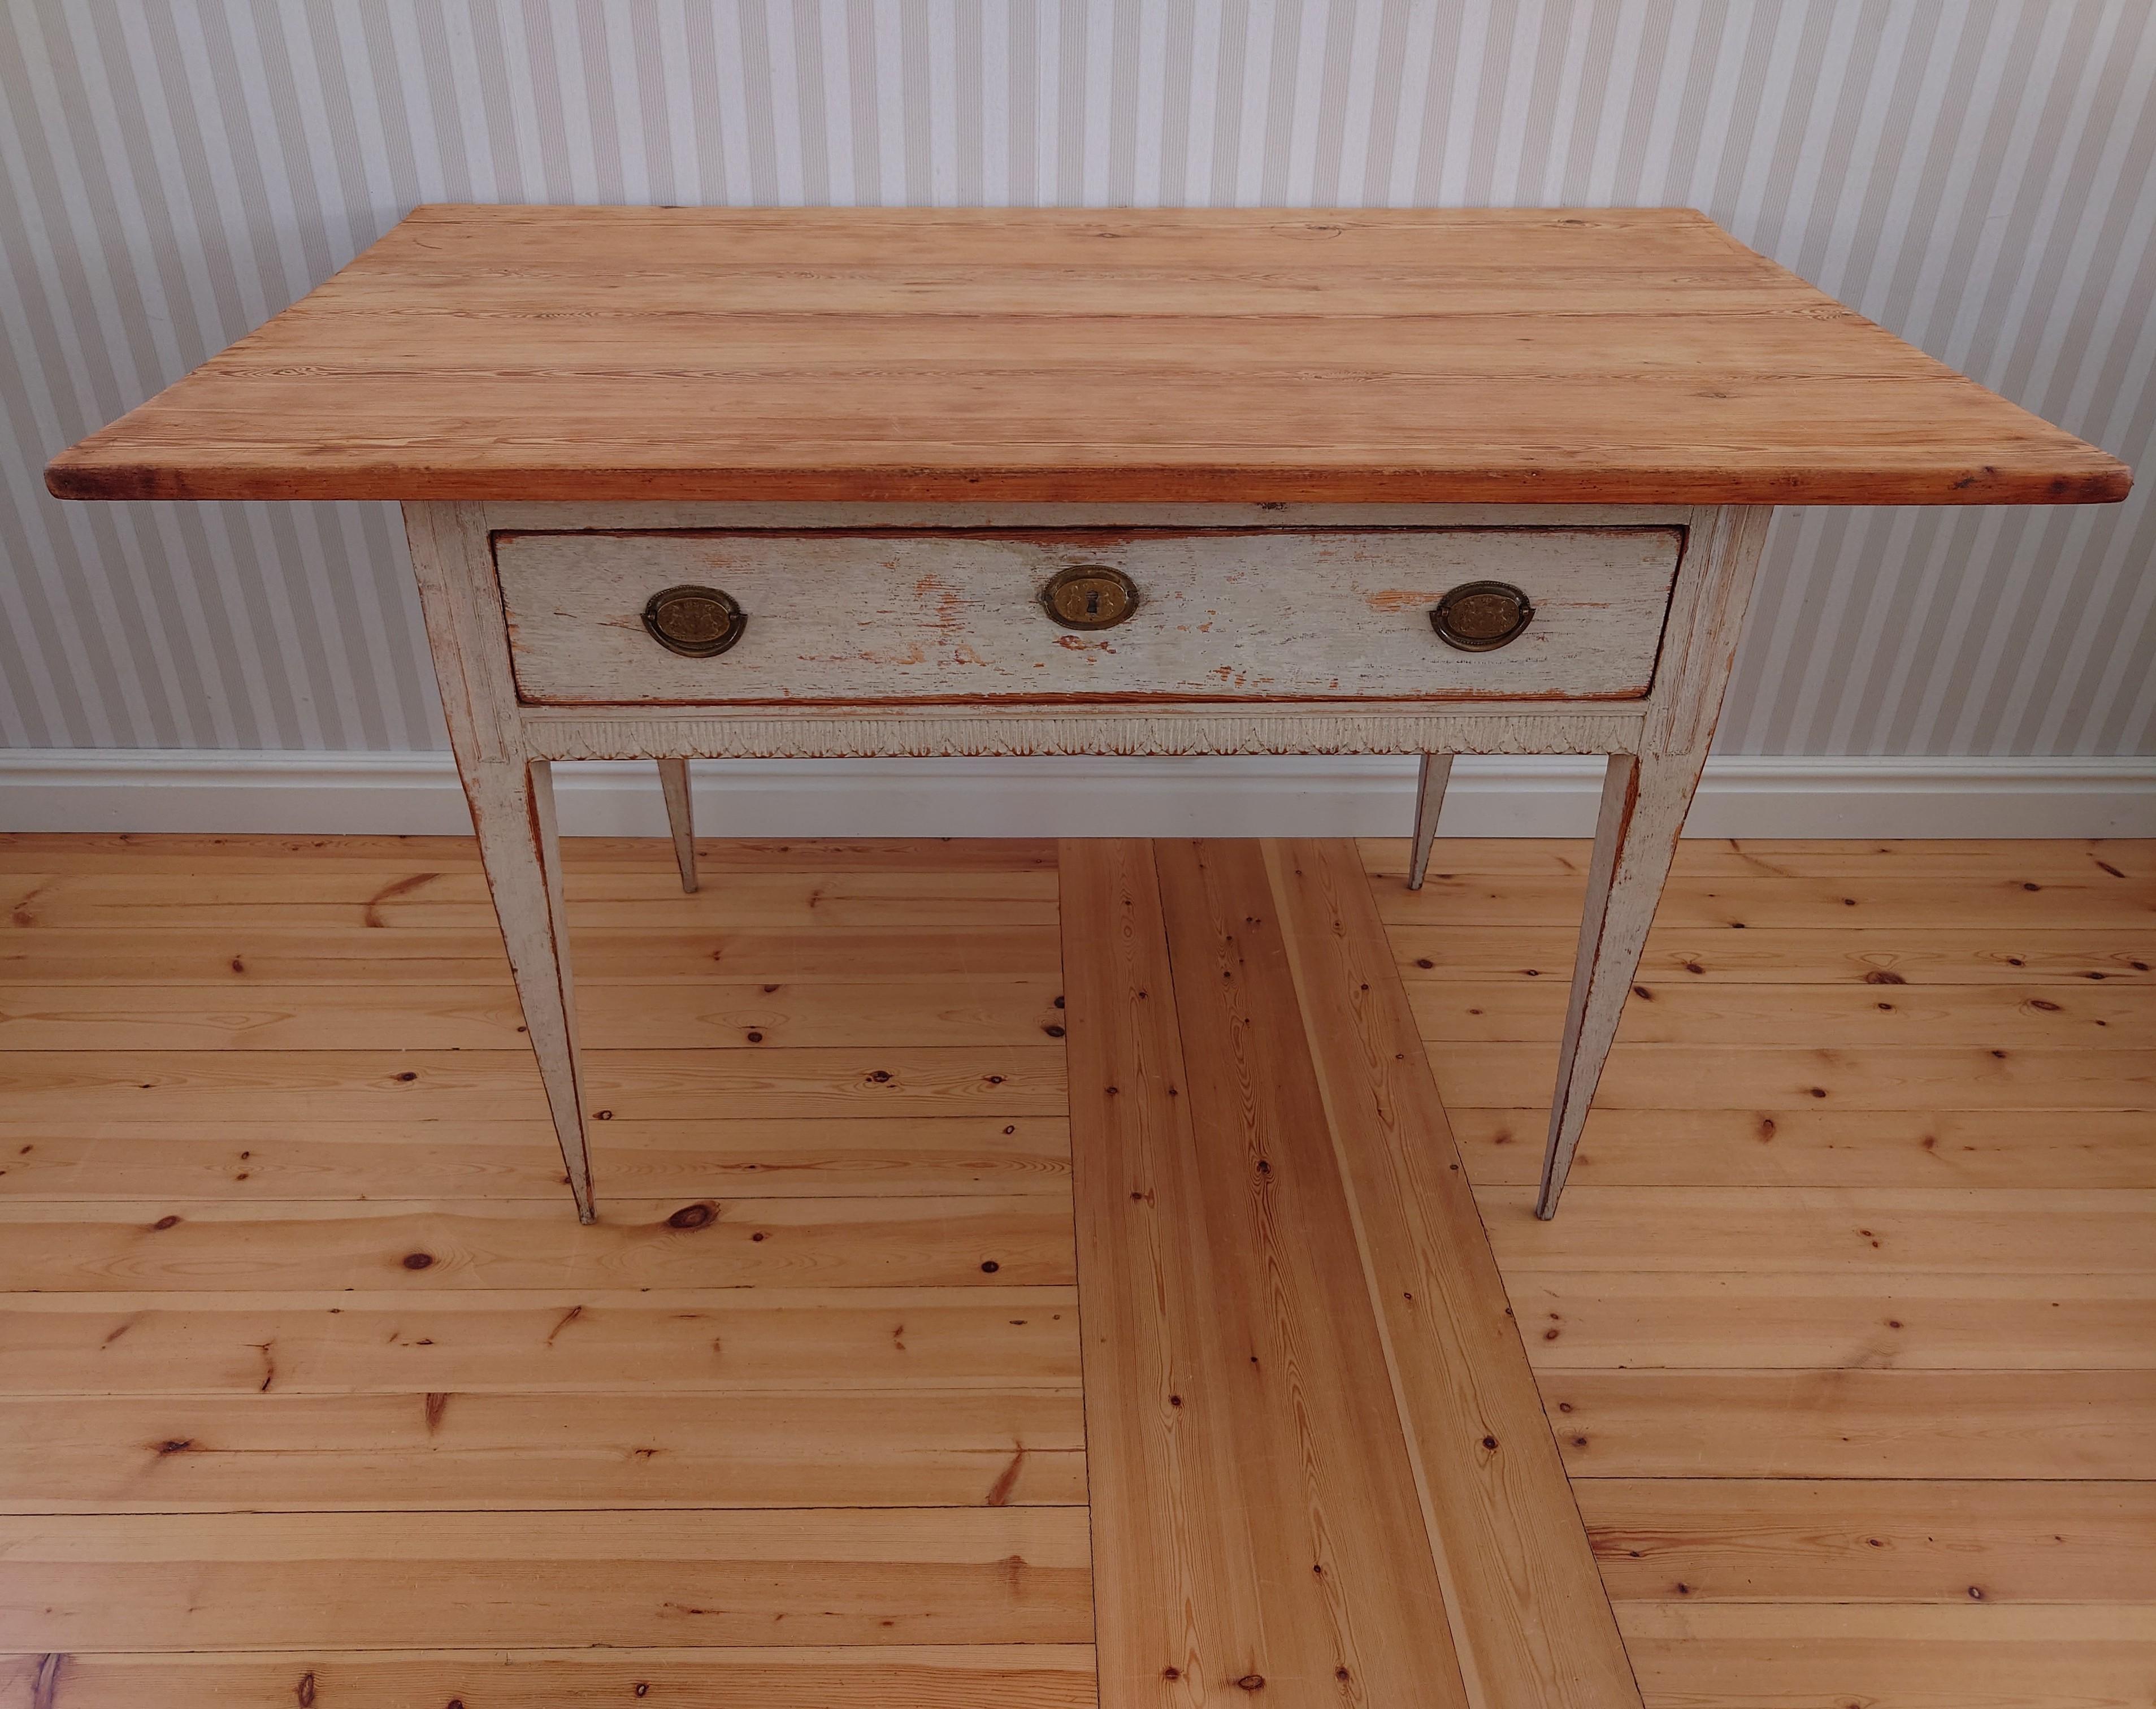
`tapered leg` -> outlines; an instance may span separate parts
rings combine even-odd
[[[1424,885],[1454,757],[1449,753],[1426,753],[1420,757],[1416,808],[1408,889],[1417,891]]]
[[[461,502],[406,506],[408,537],[450,741],[466,794],[495,911],[580,1220],[594,1220],[592,1182],[577,1055],[577,1039],[550,765],[529,756],[503,623],[503,608],[483,509]]]
[[[522,767],[511,762],[489,762],[467,773],[467,786],[485,868],[580,1221],[595,1220],[592,1177],[583,1106],[576,1021],[550,763],[536,760]]]
[[[685,758],[660,758],[656,762],[683,891],[694,894],[698,889],[688,762]]]
[[[1704,752],[1676,756],[1612,756],[1606,770],[1586,905],[1563,1040],[1536,1214],[1545,1220],[1553,1217],[1640,958],[1645,942],[1703,763]]]

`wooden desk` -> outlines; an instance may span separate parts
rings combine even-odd
[[[1424,757],[1415,871],[1421,872],[1455,752],[1577,752],[1610,756],[1537,1209],[1553,1214],[1712,736],[1772,505],[2099,503],[2126,495],[2124,467],[1908,347],[1685,210],[1387,212],[778,210],[424,208],[295,307],[50,466],[51,490],[80,499],[395,500],[403,503],[449,728],[580,1215],[594,1214],[548,766],[557,758],[657,758],[689,884],[687,757],[1414,752]],[[1450,646],[1432,623],[1446,593],[1482,581],[1505,585],[1465,608]],[[1084,569],[1060,613],[1043,604],[1052,577]],[[746,625],[707,596],[654,601],[683,585],[729,594]]]

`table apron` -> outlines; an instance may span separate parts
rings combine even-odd
[[[627,760],[663,757],[754,758],[1460,753],[1576,754],[1637,752],[1642,743],[1648,709],[1641,701],[1587,711],[1573,705],[1534,710],[1512,703],[1399,706],[1327,703],[1287,706],[1276,702],[1240,706],[1167,705],[1101,708],[1055,706],[980,708],[944,706],[798,709],[521,708],[524,750],[531,759]]]

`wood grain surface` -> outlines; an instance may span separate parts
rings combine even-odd
[[[597,1148],[622,1167],[595,1226],[565,1214],[561,1162],[469,841],[176,844],[0,840],[8,947],[63,937],[46,985],[9,987],[0,1009],[32,1030],[0,1041],[0,1635],[3,1709],[70,1709],[144,1691],[172,1704],[563,1703],[612,1697],[806,1709],[1074,1709],[1093,1700],[1091,1588],[1053,849],[941,844],[704,845],[705,890],[685,897],[666,844],[570,844],[575,891],[603,971],[593,1000],[624,1054],[593,1055]],[[270,935],[206,959],[192,949],[249,920]]]
[[[0,1517],[0,1552],[10,1583],[36,1583],[34,1601],[12,1591],[0,1607],[0,1649],[112,1650],[468,1645],[483,1632],[492,1645],[556,1643],[570,1625],[593,1644],[615,1645],[756,1646],[778,1633],[802,1644],[1087,1643],[1092,1635],[1086,1515],[1074,1507],[967,1507],[613,1511],[437,1511],[419,1525],[402,1513],[187,1513]]]
[[[2132,1701],[2156,1675],[2156,1520],[2148,1469],[2156,1449],[2156,1121],[2153,844],[2143,843],[1682,844],[1560,1219],[1539,1225],[1528,1210],[1544,1116],[1525,1096],[1563,1027],[1561,934],[1578,902],[1588,853],[1578,843],[1440,841],[1426,888],[1405,891],[1406,845],[1368,843],[1363,851],[1532,1359],[1646,1701],[1658,1709],[1827,1709],[1861,1703],[1885,1709],[2062,1709]]]
[[[1098,1650],[1104,1706],[1200,1704],[1235,1686],[1289,1706],[1332,1704],[1353,1691],[1375,1704],[1625,1706],[1638,1696],[1427,1071],[1361,871],[1347,845],[1083,841],[1065,845],[1065,969],[1070,983],[1072,1132],[1094,1521]]]
[[[1073,1250],[1066,1079],[1084,1096],[1083,1037],[1065,1075],[1063,932],[1096,941],[1111,917],[1050,844],[702,842],[703,893],[685,898],[664,840],[572,839],[565,867],[614,1116],[593,1132],[614,1201],[578,1230],[467,839],[0,837],[0,1709],[388,1709],[399,1705],[680,1703],[710,1709],[1090,1709],[1096,1701],[1084,1515],[1130,1495],[1082,1418],[1095,1337],[1120,1337],[1226,1381],[1175,1294],[1101,1292]],[[1282,844],[1260,875],[1289,906],[1257,908],[1250,848],[1173,874],[1210,1059],[1200,1072],[1158,994],[1101,1012],[1157,1070],[1109,1097],[1133,1143],[1191,1147],[1200,1088],[1232,1089],[1194,1186],[1224,1167],[1248,1218],[1215,1214],[1206,1239],[1271,1244],[1282,1284],[1237,1322],[1296,1332],[1338,1232],[1308,1171],[1345,1100],[1370,1100],[1354,1157],[1434,1193],[1436,1223],[1366,1219],[1373,1266],[1476,1262],[1485,1220],[1539,1397],[1471,1357],[1469,1401],[1546,1414],[1649,1709],[2077,1709],[2142,1701],[2156,1672],[2156,1271],[2147,1057],[2156,1024],[2156,843],[1684,843],[1616,1049],[1620,1101],[1588,1122],[1564,1214],[1543,1225],[1528,1211],[1586,850],[1578,842],[1440,840],[1429,890],[1404,894],[1405,839],[1363,845],[1373,911],[1354,914],[1348,844]],[[1220,1467],[1165,1380],[1129,1392],[1126,1420],[1210,1488],[1301,1483],[1337,1511],[1342,1445],[1234,1418],[1229,1443],[1290,1444],[1298,1458]],[[1250,989],[1281,937],[1303,978],[1332,966],[1351,1000],[1302,1033]],[[1203,1612],[1317,1599],[1314,1553],[1260,1587],[1247,1556]],[[1466,1445],[1509,1495],[1526,1421]],[[1162,1239],[1155,1276],[1209,1286],[1211,1259]],[[1387,1331],[1403,1380],[1418,1324],[1402,1300]],[[982,1271],[998,1229],[1034,1256]],[[1327,1069],[1315,1115],[1293,1048]],[[1311,1509],[1251,1531],[1277,1544]],[[1436,1110],[1438,1083],[1486,1101]],[[1191,1538],[1214,1510],[1176,1508]]]
[[[54,459],[47,482],[58,496],[90,499],[688,499],[1984,504],[2118,500],[2129,485],[2123,464],[1999,398],[1863,320],[1688,210],[782,210],[424,206],[333,279],[169,390]]]
[[[697,1709],[885,1709],[919,1704],[925,1709],[1095,1709],[1094,1653],[1089,1645],[919,1645],[690,1649],[672,1646],[635,1649],[313,1650],[281,1653],[147,1652],[0,1656],[0,1705],[16,1709],[135,1709],[152,1697],[162,1709],[290,1709],[298,1701],[318,1709],[362,1709],[434,1703],[576,1705],[639,1701],[697,1705]]]

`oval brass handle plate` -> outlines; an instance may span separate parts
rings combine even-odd
[[[1455,649],[1474,652],[1489,651],[1507,645],[1527,629],[1536,613],[1526,593],[1512,584],[1494,581],[1479,581],[1461,584],[1448,591],[1429,615],[1433,629],[1440,639]]]
[[[654,593],[641,612],[644,629],[662,645],[676,654],[699,658],[716,656],[732,648],[744,634],[748,618],[737,601],[725,591],[695,585],[681,585]]]
[[[1054,574],[1040,590],[1040,602],[1050,618],[1060,626],[1075,630],[1096,630],[1111,627],[1127,619],[1141,603],[1138,589],[1127,574],[1110,566],[1083,563],[1065,568]]]

